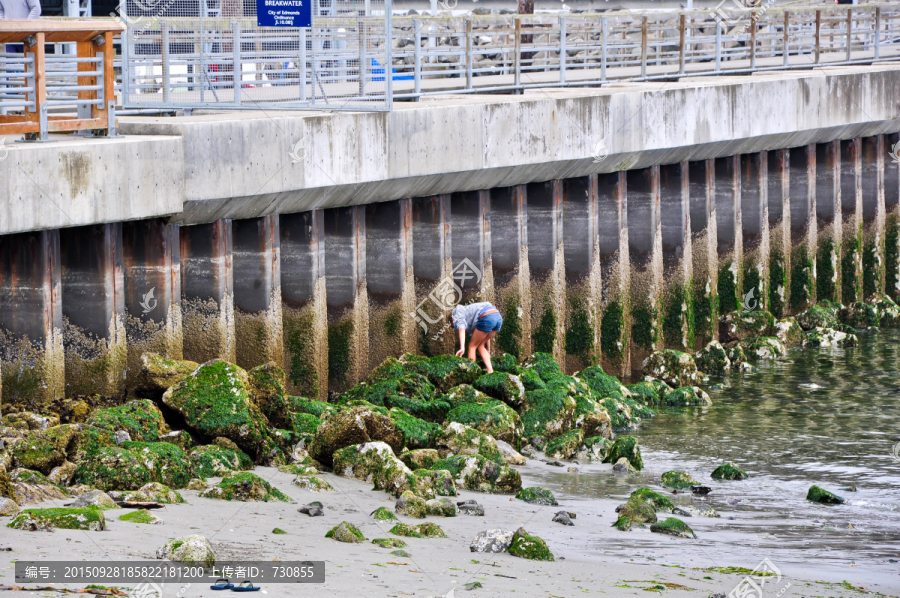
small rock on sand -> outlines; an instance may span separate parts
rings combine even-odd
[[[559,511],[553,517],[552,521],[568,526],[574,526],[574,524],[566,511]]]
[[[514,532],[497,529],[493,529],[480,532],[472,542],[470,546],[471,552],[486,552],[497,553],[507,551],[513,540]]]
[[[484,507],[475,501],[472,500],[457,502],[457,507],[460,514],[475,516],[485,516]]]

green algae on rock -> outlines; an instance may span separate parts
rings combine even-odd
[[[753,311],[733,311],[721,317],[719,327],[719,336],[723,343],[742,340],[746,338],[771,335],[775,320],[774,316],[770,312],[763,310],[755,310]]]
[[[432,470],[445,470],[449,472],[458,486],[471,491],[500,494],[515,494],[522,488],[521,479],[519,472],[509,467],[504,463],[477,454],[473,455],[454,455],[437,462],[432,466]]]
[[[509,442],[516,442],[523,432],[523,426],[519,416],[513,409],[503,402],[493,399],[480,403],[466,403],[452,409],[447,415],[447,421],[464,424],[492,437]]]
[[[194,448],[189,455],[195,475],[202,478],[223,476],[233,471],[254,469],[253,463],[249,456],[239,449],[224,448],[216,445],[205,445]]]
[[[161,524],[163,521],[150,511],[140,509],[126,514],[120,515],[118,520],[133,523],[154,525],[155,524]]]
[[[630,531],[632,527],[632,521],[626,516],[620,515],[611,527],[614,527],[620,531]]]
[[[373,539],[371,543],[376,545],[382,548],[392,549],[401,549],[407,546],[406,542],[398,538],[377,538]]]
[[[418,496],[411,491],[406,490],[399,498],[395,505],[395,512],[402,515],[413,518],[424,519],[427,514],[427,509],[426,500]]]
[[[396,521],[397,519],[396,515],[386,507],[380,507],[370,514],[372,518],[378,521]]]
[[[232,501],[260,501],[267,502],[272,501],[291,502],[289,498],[276,488],[272,487],[269,483],[253,473],[247,472],[242,472],[225,477],[216,485],[201,493],[201,497]]]
[[[453,501],[447,498],[435,498],[426,501],[426,507],[427,515],[443,517],[456,517],[458,511],[457,506]]]
[[[696,539],[696,535],[689,526],[679,519],[670,517],[662,521],[655,523],[650,527],[650,531],[656,533],[661,533],[678,537],[692,539]]]
[[[170,359],[153,352],[146,352],[141,355],[141,367],[136,380],[134,391],[138,396],[150,399],[158,399],[167,389],[181,381],[200,365],[192,361]]]
[[[138,399],[119,406],[96,410],[88,419],[86,425],[111,432],[126,431],[132,441],[155,442],[161,436],[170,431],[159,408],[153,401],[146,399]]]
[[[630,498],[643,501],[658,511],[670,513],[674,510],[674,505],[668,497],[647,487],[643,487],[636,490],[631,494]]]
[[[167,559],[171,561],[193,566],[214,567],[216,560],[215,554],[209,541],[203,535],[193,535],[171,540],[167,542],[156,551],[156,559]]]
[[[642,368],[645,373],[674,387],[698,384],[702,379],[693,358],[690,354],[670,349],[664,349],[652,353],[644,362]]]
[[[668,384],[651,376],[647,376],[643,381],[626,386],[630,390],[635,401],[642,403],[648,406],[653,406],[660,405],[663,399],[672,389]]]
[[[138,455],[143,460],[150,472],[153,481],[162,483],[168,486],[176,488],[184,488],[194,475],[191,466],[191,462],[180,448],[173,444],[162,442],[136,442],[132,441],[123,443],[122,447]]]
[[[574,414],[577,403],[574,398],[563,389],[547,389],[526,392],[524,405],[521,417],[525,437],[540,436],[546,439],[551,439],[571,429],[574,425]]]
[[[386,443],[394,453],[399,453],[403,446],[403,434],[389,417],[368,406],[357,406],[348,409],[344,409],[331,415],[319,426],[314,439],[309,448],[309,454],[318,461],[330,466],[335,451],[344,447],[376,441]]]
[[[500,458],[500,452],[494,438],[470,427],[457,422],[450,422],[435,439],[435,446],[443,459],[450,455],[472,455],[477,454],[490,459]]]
[[[747,479],[749,476],[745,471],[731,463],[728,462],[718,466],[712,473],[711,478],[718,480],[740,480]]]
[[[10,452],[19,467],[39,471],[48,476],[54,468],[64,463],[76,436],[77,428],[73,425],[65,424],[59,426],[49,427],[45,430],[30,430],[21,441],[12,446]]]
[[[51,528],[79,530],[101,531],[106,528],[105,516],[101,509],[94,507],[87,507],[83,508],[52,508],[26,509],[20,512],[6,527],[30,531],[36,531]]]
[[[640,498],[632,496],[626,503],[618,507],[616,510],[620,517],[624,516],[634,523],[644,524],[649,523],[655,523],[657,519],[655,507],[646,502]]]
[[[202,364],[182,381],[166,391],[162,399],[163,403],[178,412],[183,418],[188,428],[202,438],[224,437],[230,439],[240,448],[255,457],[265,449],[268,432],[268,423],[260,410],[251,400],[247,373],[236,365],[218,359]]]
[[[786,317],[781,319],[776,320],[773,326],[773,335],[786,347],[794,347],[798,346],[802,343],[803,335],[803,330],[797,322],[795,318],[791,317]]]
[[[409,414],[401,409],[394,407],[389,410],[388,415],[397,428],[402,433],[403,439],[403,447],[410,449],[422,449],[433,446],[436,437],[441,430],[441,426],[437,424],[426,421]]]
[[[140,453],[121,447],[104,447],[91,454],[89,458],[78,461],[75,476],[76,483],[86,484],[105,491],[116,490],[136,490],[155,479],[146,461]]]
[[[582,447],[584,438],[584,433],[582,429],[575,429],[558,436],[550,441],[545,448],[545,452],[548,458],[553,459],[569,459]]]
[[[847,333],[829,328],[821,328],[817,327],[806,331],[803,336],[803,346],[808,347],[852,347],[858,345],[858,338],[855,334]]]
[[[773,337],[756,337],[744,339],[738,345],[743,348],[747,355],[759,359],[773,359],[782,356],[786,353],[786,349],[779,339]]]
[[[708,394],[697,386],[685,386],[673,390],[664,396],[662,403],[668,406],[696,406],[711,405],[712,401]]]
[[[316,476],[298,476],[292,480],[292,484],[296,485],[303,489],[315,492],[331,491],[335,489],[326,481]]]
[[[180,493],[163,484],[155,482],[151,482],[137,490],[129,493],[125,495],[124,500],[136,502],[157,502],[163,504],[180,504],[186,502]]]
[[[524,488],[515,495],[515,498],[530,504],[555,506],[559,504],[551,491],[541,487],[531,487],[529,488]]]
[[[524,399],[525,388],[520,378],[513,374],[500,371],[496,371],[490,374],[486,374],[480,377],[473,382],[473,387],[478,390],[495,399],[502,401],[512,407],[519,407]]]
[[[411,470],[415,470],[423,468],[428,469],[435,463],[440,460],[440,455],[436,449],[427,448],[429,449],[418,449],[409,451],[405,451],[399,455],[400,460],[404,462]]]
[[[543,539],[535,535],[530,534],[523,528],[519,528],[513,536],[512,542],[508,550],[509,553],[514,556],[531,560],[546,561],[555,561],[554,556]]]
[[[686,472],[678,470],[674,470],[663,473],[661,477],[661,482],[663,486],[678,490],[688,488],[695,485],[699,485],[699,483],[695,480]]]
[[[484,373],[481,367],[468,359],[451,355],[440,355],[428,358],[409,354],[404,354],[399,360],[405,367],[406,371],[420,374],[426,377],[439,391],[446,392],[455,386],[462,384],[470,384]]]
[[[523,364],[523,369],[533,371],[542,381],[547,382],[553,376],[563,374],[558,364],[549,352],[536,352],[528,357]]]
[[[408,477],[412,475],[412,471],[401,461],[395,455],[390,446],[382,442],[368,442],[339,449],[333,454],[334,472],[339,476],[358,479],[374,484],[374,489],[387,491],[395,496],[399,496],[410,487]]]
[[[626,458],[631,465],[637,470],[643,470],[643,463],[640,452],[637,439],[631,436],[621,436],[615,440],[603,461],[605,463],[616,463],[622,457]]]
[[[440,527],[433,523],[427,522],[415,526],[402,523],[396,525],[389,530],[389,533],[404,537],[421,538],[446,538],[446,535]]]
[[[814,485],[809,488],[806,499],[810,501],[822,504],[842,504],[846,501],[841,497],[816,485]]]
[[[615,377],[608,374],[599,366],[591,366],[579,372],[575,375],[586,383],[598,399],[611,398],[619,400],[632,397],[631,392]]]

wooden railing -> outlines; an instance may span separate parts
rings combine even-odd
[[[90,131],[98,135],[115,135],[115,81],[113,37],[126,29],[124,23],[112,19],[56,20],[37,19],[33,20],[0,20],[0,135],[24,133],[26,140],[47,140],[50,133],[81,131]],[[46,54],[47,44],[67,44],[74,53]],[[5,44],[20,46],[10,48]],[[67,109],[69,114],[60,114]]]

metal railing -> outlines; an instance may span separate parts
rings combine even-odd
[[[122,31],[125,25],[112,19],[97,20],[0,20],[0,49],[13,50],[0,52],[0,135],[22,133],[27,140],[46,140],[51,132],[89,131],[106,135],[115,133],[115,108],[114,35]],[[46,54],[48,43],[72,45],[76,50],[73,54]],[[68,108],[69,114],[62,113]]]

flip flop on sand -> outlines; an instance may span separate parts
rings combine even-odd
[[[253,586],[251,581],[245,580],[238,585],[231,588],[233,592],[252,592],[259,591],[261,587]]]
[[[234,588],[234,585],[230,583],[230,580],[226,578],[220,578],[216,580],[215,585],[210,586],[210,590],[229,590]]]

